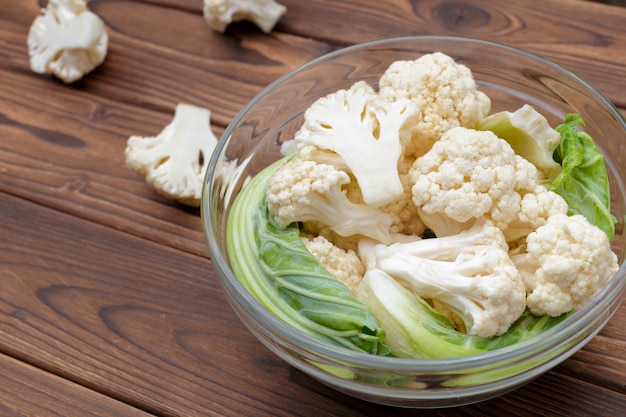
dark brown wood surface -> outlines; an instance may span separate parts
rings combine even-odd
[[[374,405],[338,393],[285,364],[257,342],[236,317],[223,296],[202,235],[199,211],[167,202],[124,166],[124,151],[129,135],[154,136],[171,120],[176,103],[184,102],[210,108],[214,132],[219,135],[239,110],[265,86],[292,69],[327,52],[356,43],[389,37],[426,34],[470,36],[525,48],[566,67],[599,89],[623,112],[626,108],[626,8],[582,0],[472,1],[396,0],[282,0],[289,10],[269,36],[247,22],[231,25],[225,34],[214,33],[202,19],[202,0],[91,0],[88,6],[104,20],[111,39],[105,64],[72,86],[30,71],[26,43],[28,29],[45,0],[0,1],[0,415],[51,416],[371,416],[375,415],[474,416],[624,416],[626,401],[626,304],[594,339],[567,361],[524,387],[493,400],[460,408],[416,412]]]

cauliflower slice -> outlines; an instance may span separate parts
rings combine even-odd
[[[204,0],[203,15],[205,20],[212,29],[218,32],[223,33],[231,22],[246,20],[252,21],[265,33],[271,32],[274,27],[288,9],[274,0]]]
[[[499,138],[492,132],[456,127],[446,132],[426,154],[416,160],[411,169],[413,201],[423,222],[439,237],[457,233],[470,227],[476,219],[483,217],[493,220],[496,226],[502,229],[515,220],[521,209],[522,194],[535,189],[538,184],[538,171],[532,164],[516,154],[507,142]]]
[[[417,122],[410,126],[411,144],[404,153],[418,157],[427,152],[430,148],[445,132],[454,127],[474,128],[478,122],[488,115],[491,107],[491,101],[487,95],[478,90],[470,68],[456,62],[453,58],[441,52],[428,53],[413,61],[401,60],[393,62],[379,80],[379,94],[382,99],[392,102],[403,99],[410,99],[420,111]]]
[[[196,208],[200,205],[202,187],[209,161],[218,142],[210,127],[210,111],[206,109],[187,104],[180,103],[176,107],[174,118],[156,137],[148,137],[132,136],[128,139],[125,154],[127,167],[145,177],[146,182],[153,186],[157,192],[168,198]]]
[[[352,250],[345,250],[335,245],[323,236],[317,236],[311,237],[302,235],[301,239],[306,247],[329,273],[346,285],[352,294],[356,294],[358,286],[365,272],[365,268],[356,252]]]
[[[377,99],[377,95],[373,88],[364,81],[359,81],[346,90],[340,90],[319,99],[308,108],[304,115],[304,125],[295,133],[294,142],[297,149],[312,146],[338,154],[358,182],[366,204],[376,207],[389,203],[402,194],[403,189],[398,170],[398,162],[403,150],[404,142],[400,134],[401,128],[417,114],[417,108],[408,100],[399,100],[392,103],[387,103]]]
[[[51,73],[68,84],[78,80],[101,64],[106,56],[108,45],[108,35],[105,29],[103,21],[95,14],[87,9],[85,1],[81,0],[49,0],[47,7],[43,9],[43,13],[34,20],[30,28],[27,41],[31,68],[34,72],[42,74]]]
[[[342,187],[350,182],[350,177],[346,172],[338,170],[333,166],[294,158],[277,169],[267,183],[267,197],[269,210],[273,215],[276,222],[280,227],[285,227],[294,222],[316,222],[326,226],[336,234],[346,237],[356,235],[366,236],[381,242],[390,243],[392,239],[390,234],[391,218],[381,211],[368,205],[352,203],[348,198]]]
[[[555,316],[578,309],[590,301],[608,282],[618,270],[617,256],[611,249],[607,235],[581,215],[568,216],[561,213],[548,218],[545,224],[526,237],[526,253],[513,254],[511,258],[523,277],[527,293],[527,306],[533,314]]]

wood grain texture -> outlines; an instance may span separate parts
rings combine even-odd
[[[457,35],[506,43],[552,59],[590,82],[624,111],[626,107],[626,53],[625,19],[626,9],[579,0],[535,0],[526,2],[405,0],[279,0],[289,10],[269,36],[250,23],[233,23],[223,35],[211,31],[203,20],[201,0],[89,0],[89,7],[104,19],[111,39],[105,64],[72,86],[30,71],[26,46],[27,30],[46,0],[0,1],[0,277],[0,414],[23,415],[296,416],[495,416],[511,413],[521,416],[614,416],[622,414],[626,403],[626,308],[622,307],[607,326],[578,353],[542,377],[512,393],[481,404],[447,410],[413,411],[374,405],[342,395],[293,369],[257,343],[226,303],[206,249],[198,210],[181,207],[162,198],[124,165],[124,151],[129,135],[154,136],[172,119],[176,103],[185,102],[211,109],[213,130],[219,135],[242,107],[272,81],[316,57],[351,44],[391,37],[413,35]]]
[[[5,416],[86,417],[90,416],[99,417],[148,417],[153,415],[144,412],[135,407],[120,402],[63,378],[58,377],[10,357],[0,354],[0,386],[2,387],[0,397],[0,415]]]

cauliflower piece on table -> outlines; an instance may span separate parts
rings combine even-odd
[[[345,250],[336,246],[323,236],[318,236],[312,237],[302,236],[301,239],[306,247],[329,273],[346,285],[352,294],[356,294],[357,288],[365,272],[365,268],[356,252],[352,250]]]
[[[27,41],[31,68],[34,72],[42,74],[51,73],[68,84],[78,80],[101,64],[106,57],[108,45],[108,35],[105,29],[104,22],[95,14],[87,9],[85,1],[81,0],[49,0],[47,7],[43,9],[43,13],[34,20],[30,28]]]
[[[415,104],[419,111],[418,121],[410,126],[411,144],[404,153],[417,157],[423,155],[445,132],[454,127],[474,128],[478,122],[488,115],[491,107],[491,102],[488,96],[477,89],[476,83],[470,70],[467,66],[457,63],[452,57],[440,52],[428,53],[415,60],[401,60],[393,62],[381,77],[379,83],[379,94],[381,98],[391,102],[403,99],[409,99]]]
[[[616,273],[619,267],[616,254],[612,251],[606,233],[591,223],[582,215],[567,216],[566,214],[557,214],[548,218],[546,223],[526,237],[526,253],[520,253],[510,256],[524,279],[527,293],[527,306],[533,314],[556,316],[582,307],[596,295]]]
[[[257,25],[263,32],[267,33],[271,32],[274,27],[288,9],[274,0],[204,0],[203,15],[205,20],[212,29],[218,32],[223,33],[231,22],[246,20],[251,21]]]
[[[148,137],[132,136],[128,139],[125,154],[127,167],[145,177],[146,182],[153,186],[156,191],[168,198],[193,207],[198,207],[201,202],[202,185],[209,161],[218,142],[210,127],[210,111],[196,106],[181,103],[176,106],[174,118],[156,137]]]

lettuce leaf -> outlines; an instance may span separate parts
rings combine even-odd
[[[567,114],[565,122],[555,128],[561,135],[561,142],[554,155],[554,159],[562,165],[562,170],[552,183],[551,190],[565,199],[569,207],[569,215],[581,214],[591,223],[597,226],[605,232],[611,241],[613,237],[617,220],[610,212],[610,192],[607,172],[604,157],[598,149],[590,135],[578,129],[585,124],[580,114]]]

